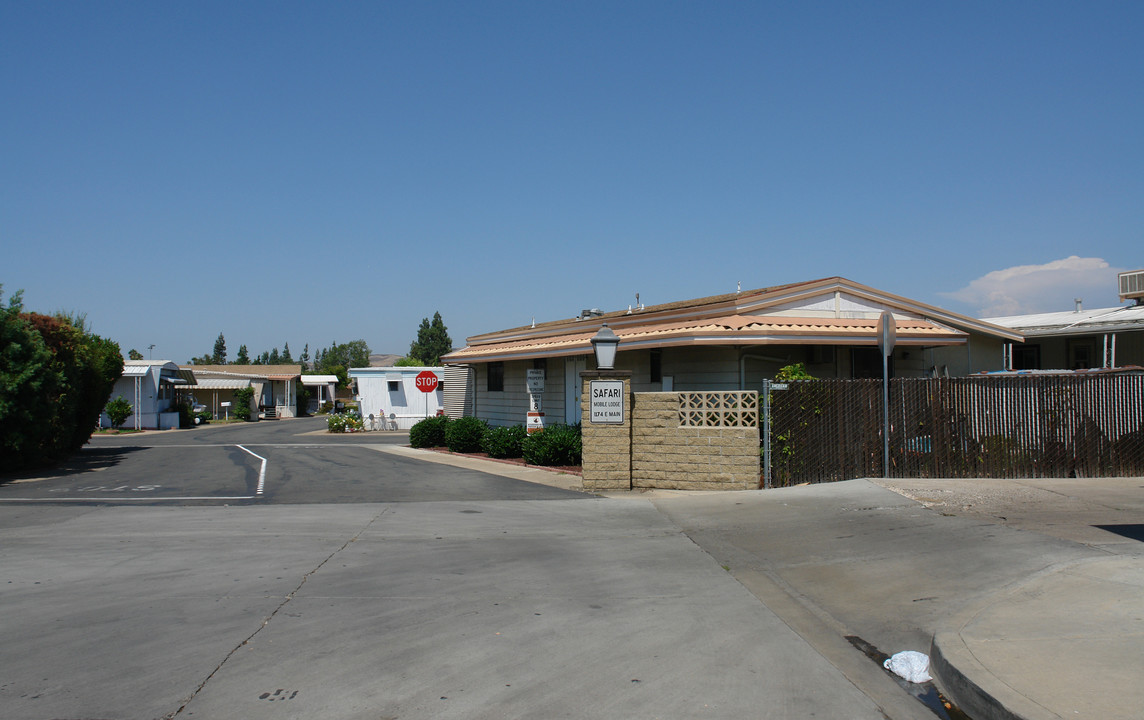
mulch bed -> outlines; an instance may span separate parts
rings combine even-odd
[[[529,468],[582,476],[582,466],[578,465],[572,466],[542,466],[526,464],[523,458],[503,459],[493,458],[489,457],[487,453],[459,453],[453,452],[444,447],[423,448],[425,449],[449,455],[487,460],[493,462],[514,465]]]

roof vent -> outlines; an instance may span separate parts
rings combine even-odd
[[[1139,305],[1144,299],[1144,270],[1138,270],[1118,274],[1119,294],[1121,301],[1132,299]]]

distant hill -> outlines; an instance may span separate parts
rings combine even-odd
[[[369,363],[370,367],[390,367],[404,356],[399,354],[371,354],[369,357]]]

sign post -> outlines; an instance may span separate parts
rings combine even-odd
[[[879,319],[877,335],[878,335],[878,345],[883,361],[883,396],[884,412],[883,435],[884,443],[883,466],[883,477],[888,478],[890,465],[889,460],[889,434],[890,430],[889,413],[889,358],[892,354],[896,341],[896,324],[892,313],[888,310],[884,310]]]

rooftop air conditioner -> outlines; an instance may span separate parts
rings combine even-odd
[[[1121,301],[1132,299],[1140,303],[1144,296],[1144,270],[1137,270],[1118,274],[1119,294]]]

